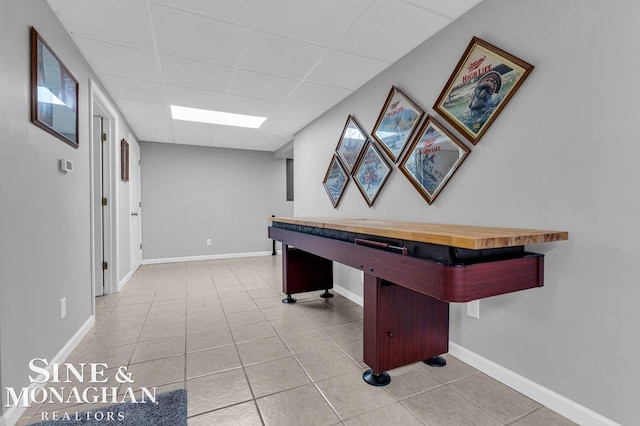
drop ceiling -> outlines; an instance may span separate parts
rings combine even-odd
[[[47,0],[50,5],[108,91],[138,139],[144,141],[269,151],[273,151],[292,140],[294,134],[386,68],[482,0]],[[259,130],[173,120],[170,111],[171,104],[182,106],[268,117]]]

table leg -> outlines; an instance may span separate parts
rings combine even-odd
[[[320,297],[332,297],[333,295],[327,291],[333,287],[333,263],[332,261],[283,244],[283,292],[288,296],[281,301],[284,303],[295,303],[295,299],[291,295],[297,293],[320,290],[325,290],[325,293]],[[324,296],[328,294],[331,296]]]
[[[328,291],[328,289],[325,289],[324,293],[320,294],[320,297],[323,298],[333,298],[334,296],[333,294]]]
[[[371,385],[382,386],[389,383],[387,370],[435,357],[448,351],[449,304],[394,284],[369,274],[364,275],[364,362],[372,368],[362,377]]]
[[[443,367],[447,365],[445,358],[441,356],[437,356],[424,360],[423,362],[428,365],[434,367]]]

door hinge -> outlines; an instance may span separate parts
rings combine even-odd
[[[141,207],[141,202],[139,202],[139,207]]]
[[[101,133],[101,141],[103,142],[107,140],[107,134],[105,133]]]
[[[141,242],[140,246],[140,250],[142,250],[143,246]]]
[[[103,271],[108,269],[108,263],[106,262],[102,262],[102,269]]]
[[[103,197],[101,203],[104,207],[105,206],[108,204],[107,198]]]

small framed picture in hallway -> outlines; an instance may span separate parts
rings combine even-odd
[[[31,63],[31,122],[37,126],[75,148],[79,147],[78,128],[78,82],[50,47],[32,26],[30,35]]]
[[[128,142],[123,138],[121,141],[120,153],[121,151],[121,180],[128,182],[129,180],[129,146]]]

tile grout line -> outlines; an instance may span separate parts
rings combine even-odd
[[[226,311],[225,311],[223,306],[222,308],[224,315],[225,321],[230,331],[231,339],[232,337],[233,342],[243,373],[251,394],[253,403],[262,424],[262,426],[266,424],[261,411],[259,408],[255,394],[247,373],[238,348],[235,337],[231,331],[227,317]],[[208,266],[207,268],[211,277],[212,281],[214,281],[214,286],[219,300],[220,296],[217,287],[215,287],[215,281]],[[231,269],[238,280],[240,280],[232,269]]]
[[[282,337],[278,331],[274,329],[279,338],[280,338],[292,355],[297,364],[299,365],[314,387],[331,409],[341,423],[345,420],[340,415],[337,410],[322,391],[318,388],[316,381],[315,382],[309,373],[300,362],[297,357],[293,352],[291,348],[287,343]],[[312,321],[311,324],[315,329],[318,329]],[[306,384],[302,386],[307,386]]]
[[[447,388],[463,398],[472,404],[493,419],[504,425],[505,423],[499,419],[494,415],[486,410],[474,401],[465,395],[457,391],[453,388],[448,385],[450,384],[446,384]],[[460,381],[464,379],[465,378],[462,378],[454,381],[450,383],[455,383]],[[464,377],[466,378],[474,375],[476,374],[471,375]]]
[[[504,424],[507,425],[512,425],[521,420],[544,408],[545,408],[545,406],[542,406],[535,408],[523,415],[511,420]]]

